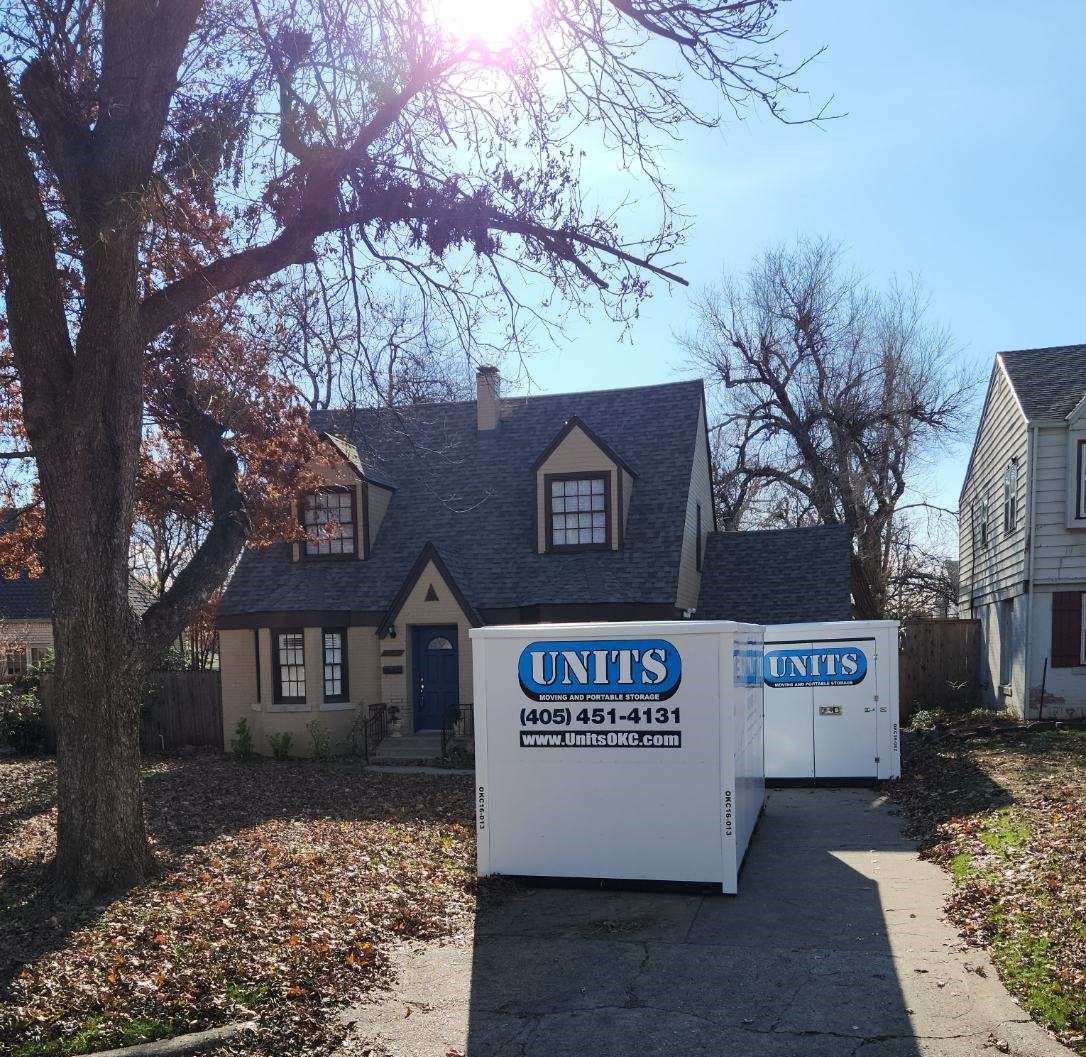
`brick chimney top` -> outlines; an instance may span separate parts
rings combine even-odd
[[[479,431],[496,429],[500,415],[500,374],[498,368],[492,365],[480,365],[476,372],[477,394],[477,427]]]

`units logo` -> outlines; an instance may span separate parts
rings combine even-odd
[[[830,647],[783,649],[765,652],[763,666],[765,684],[771,687],[804,686],[838,686],[858,684],[866,676],[868,665],[865,653],[857,647]]]
[[[535,642],[524,648],[519,657],[518,673],[521,689],[532,700],[544,702],[586,701],[660,701],[671,697],[678,689],[681,679],[681,658],[675,646],[665,639],[609,640]]]

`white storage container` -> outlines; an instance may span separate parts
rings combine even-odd
[[[898,623],[889,619],[777,625],[766,626],[764,651],[765,778],[771,779],[888,779],[900,776],[900,744],[898,674]]]
[[[729,622],[653,622],[488,626],[471,630],[474,672],[478,868],[480,876],[492,874],[720,883],[727,894],[737,892],[737,873],[764,800],[761,675],[763,627]]]

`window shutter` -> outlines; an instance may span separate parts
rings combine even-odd
[[[1078,666],[1082,664],[1081,653],[1082,619],[1082,592],[1055,592],[1052,596],[1052,613],[1051,664],[1053,668]]]

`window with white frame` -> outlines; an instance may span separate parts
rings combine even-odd
[[[571,548],[600,548],[609,546],[610,532],[610,512],[609,475],[578,474],[565,476],[548,476],[546,483],[547,493],[547,535],[549,547],[554,549]]]
[[[325,702],[346,702],[349,698],[347,658],[347,634],[345,629],[325,629],[322,633],[324,696]]]
[[[1076,519],[1086,519],[1086,439],[1080,439],[1076,446],[1076,506]]]
[[[23,676],[26,671],[26,646],[5,646],[2,661],[2,670],[0,670],[0,682],[11,682]]]
[[[284,703],[297,703],[306,701],[306,679],[304,649],[304,632],[300,629],[287,631],[275,631],[275,641],[273,653],[276,701]]]
[[[974,536],[977,546],[983,549],[988,547],[990,539],[989,532],[989,501],[986,495],[976,502],[973,509],[974,531]]]
[[[1009,462],[1004,473],[1003,486],[1003,508],[1004,532],[1009,534],[1016,531],[1018,522],[1018,461],[1016,457]]]
[[[352,556],[356,553],[356,531],[353,492],[348,489],[322,489],[302,496],[301,505],[302,526],[305,533],[304,552],[306,557]]]

